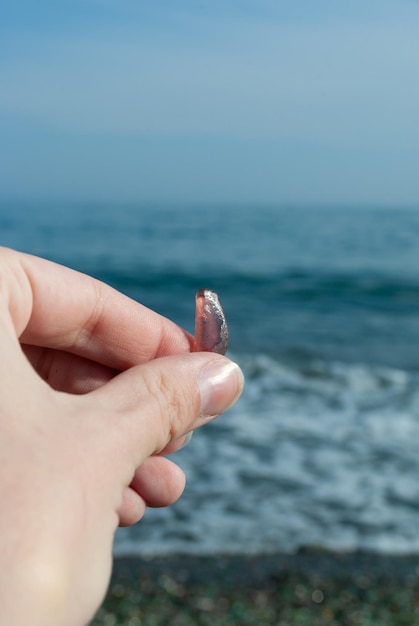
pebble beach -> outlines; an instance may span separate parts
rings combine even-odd
[[[111,584],[103,605],[91,626],[243,626],[248,625],[271,626],[419,626],[419,556],[386,556],[364,552],[338,553],[313,550],[301,550],[295,555],[202,556],[174,556],[145,559],[135,558],[116,559]]]

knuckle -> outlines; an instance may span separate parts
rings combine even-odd
[[[178,377],[172,369],[170,372],[161,369],[158,374],[148,375],[144,376],[144,389],[148,395],[148,399],[152,404],[153,418],[158,419],[162,430],[162,434],[166,438],[165,444],[169,441],[183,434],[190,420],[191,409],[193,405],[191,389],[179,375]]]

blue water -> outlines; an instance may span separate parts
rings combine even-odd
[[[94,205],[44,205],[0,204],[0,243],[47,257],[98,277],[193,331],[195,290],[203,286],[216,289],[223,304],[230,327],[230,354],[242,365],[248,381],[242,399],[225,416],[195,434],[191,444],[175,456],[189,478],[183,499],[169,509],[148,512],[142,524],[117,534],[116,551],[126,553],[294,550],[306,544],[345,549],[364,548],[386,552],[419,552],[419,210],[310,209],[251,207],[162,207]]]

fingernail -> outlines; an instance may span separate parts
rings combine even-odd
[[[210,363],[202,368],[198,376],[198,382],[201,394],[201,408],[199,422],[207,421],[223,412],[233,405],[240,395],[244,385],[244,377],[242,372],[238,365],[230,361],[218,360]]]
[[[180,447],[179,446],[179,450],[187,446],[191,440],[192,438],[193,432],[191,431],[185,435],[184,440]]]

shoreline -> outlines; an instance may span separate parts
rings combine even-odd
[[[383,554],[361,550],[349,552],[310,548],[304,548],[293,554],[282,553],[230,554],[197,555],[189,554],[160,555],[145,557],[129,556],[115,557],[112,579],[118,581],[128,581],[144,572],[152,579],[159,577],[163,571],[176,578],[184,579],[190,584],[202,584],[208,581],[208,576],[216,578],[221,575],[234,582],[245,587],[265,583],[267,578],[287,573],[336,578],[344,576],[358,577],[367,575],[374,578],[389,579],[402,582],[416,577],[419,585],[419,555],[411,555]]]
[[[182,555],[157,556],[152,558],[120,557],[115,559],[111,584],[104,603],[91,626],[151,626],[171,624],[181,626],[215,624],[219,626],[233,626],[250,624],[292,626],[296,624],[311,626],[365,626],[372,624],[399,626],[419,626],[419,555],[397,556],[363,552],[343,553],[312,549],[304,549],[295,554],[215,555],[210,556]]]

